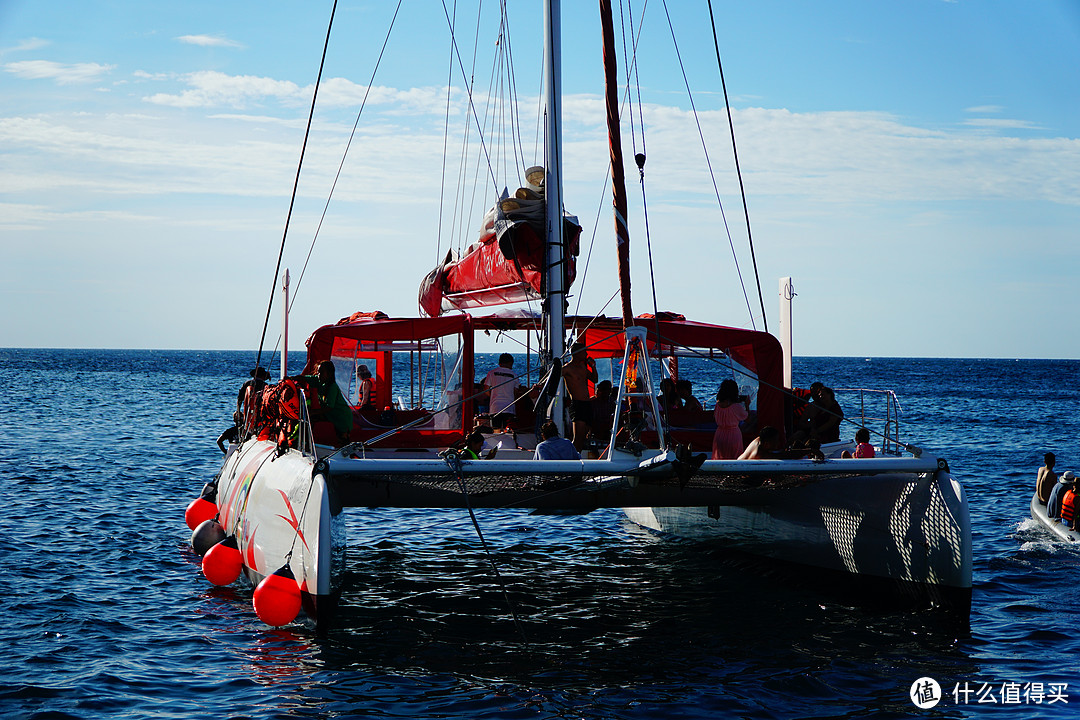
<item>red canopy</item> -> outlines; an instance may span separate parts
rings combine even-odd
[[[650,317],[634,318],[634,325],[645,328],[648,334],[646,340],[650,354],[655,356],[658,341],[661,355],[667,354],[678,348],[697,349],[703,357],[709,357],[709,350],[719,350],[756,375],[759,381],[757,407],[759,426],[770,425],[784,431],[783,350],[778,340],[768,333],[745,329],[721,326],[687,320],[677,315],[662,315],[660,320]],[[578,317],[574,322],[586,328],[579,332],[579,339],[585,342],[591,357],[618,357],[623,354],[625,343],[621,319],[605,318],[586,321]]]
[[[458,333],[464,335],[467,348],[472,349],[471,317],[459,314],[435,318],[390,318],[381,314],[357,313],[336,324],[323,326],[313,332],[306,343],[308,351],[304,374],[314,374],[319,362],[329,359],[334,355],[351,354],[357,342],[421,341]],[[334,352],[340,348],[343,352]]]

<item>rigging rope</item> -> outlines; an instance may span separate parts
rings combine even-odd
[[[736,173],[739,183],[747,230],[748,240],[761,307],[764,331],[768,332],[766,315],[752,236],[746,195],[737,152],[731,107],[728,96],[721,60],[715,21],[712,8],[712,1],[708,0],[710,19],[718,68],[724,96],[725,105],[727,113]]]
[[[506,585],[484,536],[471,503],[461,470],[461,455],[451,450],[447,450],[443,457],[457,480],[471,520],[486,556],[494,574],[500,586],[502,593],[512,616],[515,626],[520,634],[525,647],[529,648],[529,642],[517,613],[516,608],[509,595]]]
[[[746,304],[752,327],[756,329],[753,314],[735,249],[733,240],[724,209],[707,149],[701,124],[685,70],[667,3],[667,0],[662,0],[669,28],[687,92],[708,168],[711,182],[718,202],[733,258]]]
[[[452,94],[453,62],[451,54],[448,64],[448,76],[446,90],[446,104],[444,117],[442,165],[439,199],[439,210],[436,237],[436,254],[435,259],[436,265],[441,261],[442,229],[446,188],[447,166],[450,115]],[[452,26],[456,22],[457,3],[455,2],[453,8],[453,14],[450,20]]]
[[[290,222],[297,195],[298,186],[307,144],[310,134],[317,96],[326,58],[334,16],[336,12],[337,0],[334,1],[325,40],[317,78],[313,92],[310,110],[299,162],[297,167],[292,194],[285,224],[265,318],[257,355],[256,368],[260,363],[274,297],[277,291],[277,284]]]
[[[293,300],[294,304],[315,245],[326,217],[331,200],[335,191],[343,169],[344,163],[356,134],[360,119],[364,110],[389,40],[401,6],[402,0],[399,1],[396,7],[366,89],[352,129],[325,203],[300,274],[293,291]]]

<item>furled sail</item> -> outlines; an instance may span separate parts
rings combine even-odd
[[[479,239],[458,259],[450,251],[444,260],[423,279],[419,291],[419,307],[428,316],[437,318],[442,312],[543,299],[545,293],[544,278],[545,199],[543,184],[544,168],[534,167],[526,171],[527,186],[518,189],[512,198],[505,194],[485,215]],[[565,287],[569,287],[575,276],[581,228],[576,217],[564,214],[564,234],[566,245]]]

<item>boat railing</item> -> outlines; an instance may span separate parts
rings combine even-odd
[[[300,417],[298,425],[297,448],[303,455],[314,457],[317,455],[312,422],[309,414],[308,403],[303,389],[298,389],[300,400],[299,404],[300,410]]]
[[[900,439],[900,421],[902,409],[894,391],[862,388],[834,388],[834,392],[842,397],[841,405],[845,412],[845,419],[868,429],[871,433],[871,444],[880,445],[883,454],[899,455],[910,447]]]

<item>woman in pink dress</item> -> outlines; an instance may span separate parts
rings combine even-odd
[[[730,379],[722,382],[716,396],[717,402],[714,412],[714,416],[717,426],[713,440],[712,459],[737,459],[744,450],[743,437],[739,424],[749,417],[749,397],[740,397],[737,383]]]

